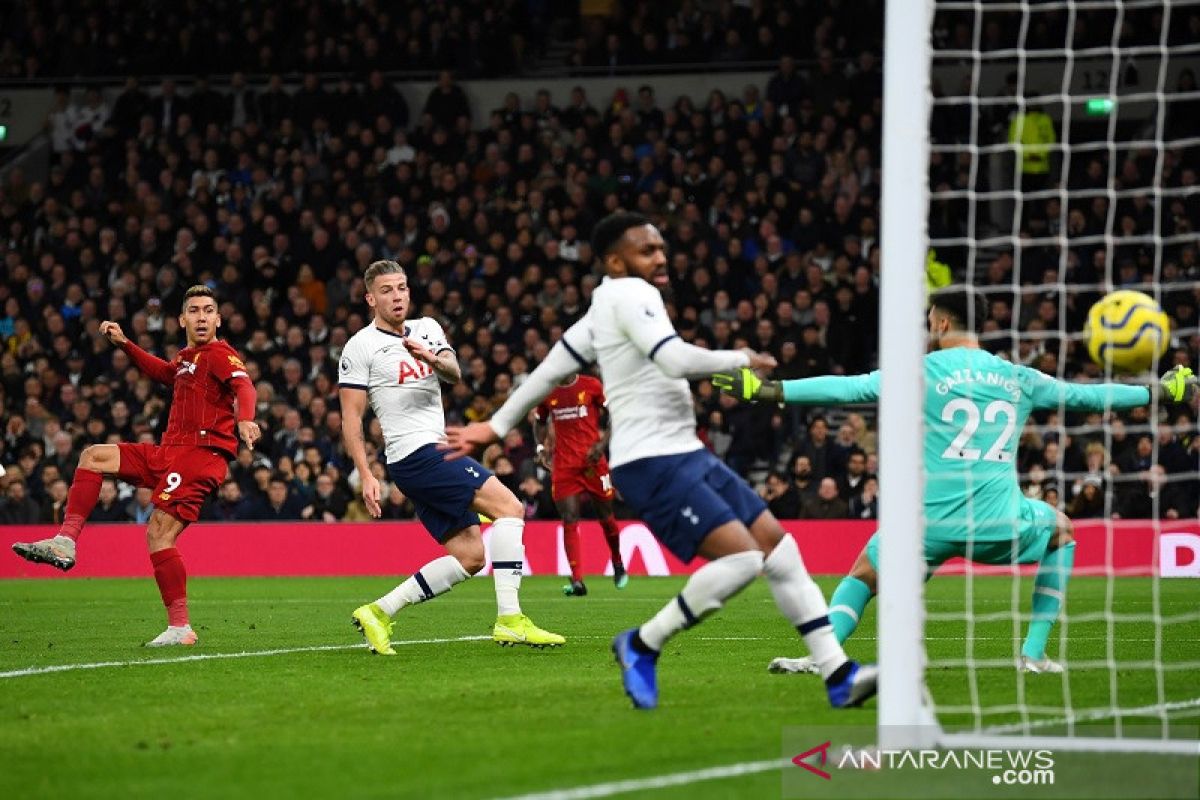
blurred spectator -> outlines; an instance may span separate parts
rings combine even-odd
[[[824,417],[817,416],[812,418],[808,425],[807,433],[793,453],[793,460],[801,456],[807,457],[811,470],[811,474],[814,479],[819,481],[832,473],[830,461],[831,442],[828,437],[828,425]]]
[[[435,124],[445,129],[453,129],[460,118],[466,117],[469,121],[471,114],[465,91],[454,81],[453,74],[448,70],[444,70],[439,73],[435,87],[432,89],[424,107],[424,113],[430,116]]]
[[[767,477],[762,496],[767,501],[769,510],[777,519],[793,519],[800,517],[801,496],[793,482],[789,480],[787,475],[778,471],[771,471]]]
[[[520,481],[517,488],[517,497],[525,506],[525,520],[544,520],[557,518],[557,513],[552,498],[543,483],[534,475],[529,475]]]
[[[848,514],[848,504],[838,496],[837,482],[832,478],[827,477],[820,480],[818,491],[816,495],[806,497],[802,502],[800,513],[801,518],[812,519],[839,519],[846,518]]]
[[[89,518],[89,522],[105,522],[114,523],[131,521],[126,506],[119,498],[117,483],[113,477],[105,477],[101,483],[98,502]]]
[[[47,494],[41,506],[40,522],[45,524],[62,525],[69,486],[63,479],[56,479],[48,484]]]
[[[125,507],[130,521],[139,524],[147,524],[153,512],[154,506],[152,501],[153,495],[153,490],[149,488],[137,488]]]
[[[253,519],[258,511],[253,503],[244,496],[240,485],[236,480],[226,480],[221,486],[217,498],[206,507],[205,518],[215,521],[222,521],[227,522]]]
[[[255,508],[250,511],[250,518],[261,521],[283,521],[300,520],[305,507],[300,498],[289,490],[289,481],[286,475],[276,471],[270,478],[265,500],[260,500]]]
[[[863,479],[861,492],[852,496],[848,504],[848,516],[853,519],[873,520],[878,518],[878,479],[872,475],[868,475]]]
[[[322,474],[316,477],[315,488],[311,504],[304,512],[304,518],[327,522],[335,522],[340,520],[345,516],[349,503],[349,499],[341,489],[336,486],[332,478],[326,474]]]
[[[1080,490],[1068,506],[1067,515],[1073,519],[1100,518],[1106,516],[1106,503],[1104,494],[1102,490],[1102,482],[1100,478],[1095,476],[1088,476],[1083,482]]]
[[[27,486],[23,478],[17,477],[9,480],[5,488],[4,496],[0,503],[0,524],[11,525],[29,525],[38,523],[41,515],[41,510],[36,502],[28,495]]]
[[[866,482],[870,477],[866,470],[866,454],[855,447],[850,453],[847,462],[845,474],[837,479],[840,497],[849,503],[864,490]],[[850,426],[842,426],[847,429]]]
[[[792,473],[793,483],[802,503],[805,498],[816,494],[820,481],[814,476],[810,456],[800,455],[794,458],[792,462]]]

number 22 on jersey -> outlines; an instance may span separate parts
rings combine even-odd
[[[974,461],[980,460],[1007,463],[1012,461],[1012,454],[1005,450],[1014,433],[1017,420],[1017,408],[1006,400],[996,400],[990,403],[981,412],[977,403],[965,398],[957,398],[948,402],[943,408],[940,416],[942,421],[954,425],[962,425],[955,437],[942,454],[943,459]],[[1004,426],[985,453],[981,448],[970,445],[982,422],[990,425],[998,422],[1000,418],[1004,418]]]

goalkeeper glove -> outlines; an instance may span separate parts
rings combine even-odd
[[[1160,379],[1160,385],[1162,393],[1175,403],[1190,402],[1200,389],[1197,388],[1198,380],[1192,370],[1185,366],[1175,366],[1164,374]]]
[[[744,367],[731,374],[725,373],[717,373],[712,376],[712,384],[719,390],[734,397],[743,402],[784,402],[783,391],[781,383],[777,381],[763,381],[749,368]]]

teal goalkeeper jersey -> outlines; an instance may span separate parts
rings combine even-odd
[[[1015,461],[1018,443],[1027,418],[1034,409],[1060,409],[1072,411],[1096,411],[1137,407],[1151,401],[1147,387],[1118,384],[1078,384],[1060,381],[1031,368],[1016,365],[980,349],[961,347],[935,351],[925,356],[925,511],[928,537],[949,540],[991,540],[1011,538],[1020,515],[1021,494]],[[782,382],[785,402],[809,404],[862,403],[878,401],[881,374],[877,371],[864,375],[845,377],[828,376]]]

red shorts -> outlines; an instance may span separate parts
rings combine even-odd
[[[553,500],[558,500],[578,494],[586,493],[599,500],[611,501],[615,495],[607,460],[602,458],[596,463],[580,467],[556,468],[552,470],[551,482]]]
[[[195,446],[164,446],[147,443],[136,444],[122,443],[118,445],[120,452],[120,467],[116,477],[140,488],[152,488],[155,507],[184,522],[195,522],[198,518],[201,506],[210,494],[216,490],[227,475],[228,457],[219,451],[211,448]]]

